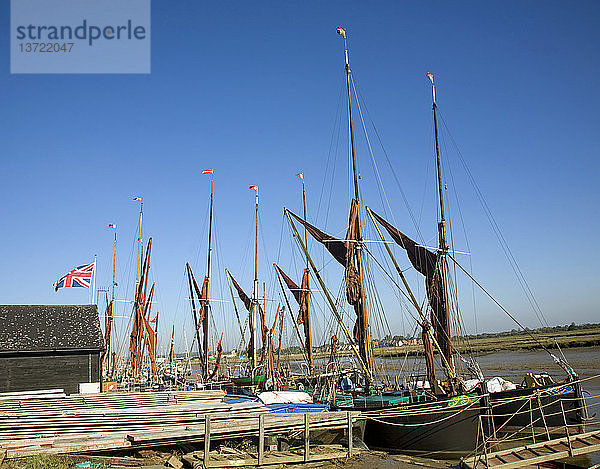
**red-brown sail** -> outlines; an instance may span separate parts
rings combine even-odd
[[[310,344],[310,318],[309,307],[310,309],[309,294],[310,285],[309,282],[309,270],[305,268],[302,280],[302,287],[300,287],[288,276],[283,271],[280,267],[275,264],[276,269],[284,280],[296,300],[299,305],[299,312],[297,320],[297,325],[304,325],[305,346],[304,346],[309,364],[312,365],[313,356],[312,352],[312,348]]]
[[[362,329],[366,326],[360,324],[360,280],[358,271],[355,265],[355,257],[357,240],[359,229],[358,225],[359,205],[357,199],[352,199],[348,228],[345,241],[339,240],[323,232],[309,223],[305,221],[290,211],[289,213],[300,223],[305,226],[307,230],[314,238],[325,246],[325,247],[340,264],[344,266],[345,270],[346,296],[348,303],[354,306],[357,317],[353,330],[353,336],[360,343],[364,333]]]
[[[347,254],[346,244],[341,240],[335,238],[320,230],[296,215],[290,211],[288,212],[300,223],[304,226],[314,239],[323,244],[325,247],[339,263],[345,267],[346,266]]]
[[[216,375],[218,371],[220,364],[222,353],[222,343],[223,333],[221,333],[221,335],[216,351],[217,351],[215,365],[213,370],[209,377],[209,380],[212,380]]]
[[[394,227],[372,210],[371,212],[377,221],[384,227],[395,242],[400,246],[406,250],[410,261],[414,268],[426,277],[426,288],[428,300],[431,307],[431,320],[433,327],[435,337],[446,359],[451,361],[451,346],[449,332],[446,327],[447,321],[447,313],[444,298],[444,293],[438,261],[439,256],[435,253],[419,245],[414,241]]]

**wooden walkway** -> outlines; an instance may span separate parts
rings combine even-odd
[[[478,468],[483,469],[492,468],[503,469],[518,468],[532,465],[600,451],[600,430],[590,432],[570,435],[560,438],[510,449],[474,456],[462,461],[462,467],[471,469]]]
[[[344,459],[348,457],[348,449],[339,445],[316,445],[311,447],[309,457],[305,456],[303,449],[290,450],[286,451],[273,451],[265,452],[260,463],[256,454],[222,455],[215,452],[211,452],[210,459],[208,463],[210,468],[227,467],[239,467],[276,465],[323,461],[335,459]],[[194,469],[206,469],[203,452],[185,454],[182,458],[186,465]],[[355,448],[353,454],[360,453],[361,449]]]

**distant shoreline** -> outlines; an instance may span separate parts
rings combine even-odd
[[[521,333],[513,335],[490,335],[486,337],[479,337],[458,338],[453,341],[454,349],[462,353],[468,352],[477,353],[490,353],[506,351],[534,351],[541,350],[545,347],[552,349],[556,349],[556,342],[563,349],[582,347],[600,346],[600,327],[567,332],[558,332],[551,334],[547,334],[543,337],[534,334],[535,339],[525,333]],[[398,347],[386,347],[374,349],[374,356],[383,358],[389,357],[422,355],[422,346],[413,345]]]
[[[539,331],[530,331],[533,337],[524,331],[504,332],[492,334],[481,334],[477,336],[456,337],[452,340],[454,349],[461,353],[469,352],[479,354],[485,354],[508,351],[532,351],[541,350],[545,347],[556,350],[556,342],[563,349],[582,347],[600,346],[600,325],[592,325],[588,327],[577,326],[574,330],[561,330],[557,328],[551,331],[544,331],[542,336]],[[402,345],[404,346],[378,347],[373,348],[374,358],[388,358],[423,355],[423,345]],[[282,351],[281,361],[302,361],[304,356],[300,353],[287,354]],[[319,352],[314,354],[314,359],[329,359],[329,352]],[[350,350],[338,350],[337,356],[344,357],[353,355]]]
[[[453,349],[461,353],[488,354],[497,352],[514,351],[536,351],[541,350],[545,347],[556,350],[556,343],[563,349],[582,348],[600,346],[600,323],[590,325],[576,326],[571,329],[567,326],[526,331],[517,331],[494,333],[486,333],[473,336],[457,337],[453,338]],[[423,356],[423,345],[412,345],[373,347],[374,358],[389,358]],[[292,353],[282,349],[280,360],[284,362],[303,361],[305,356],[297,349]],[[240,364],[244,360],[237,357],[223,357],[223,366]],[[329,351],[315,351],[312,357],[316,360],[327,360],[331,357]],[[348,357],[353,356],[351,350],[347,349],[340,350],[343,346],[335,353],[339,357]]]

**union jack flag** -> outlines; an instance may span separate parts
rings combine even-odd
[[[90,288],[92,276],[95,268],[95,261],[93,263],[76,267],[53,284],[56,292],[59,288],[68,287],[79,287]]]

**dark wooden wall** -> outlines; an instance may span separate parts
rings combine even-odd
[[[55,353],[51,355],[32,355],[28,354],[5,356],[0,356],[0,392],[9,392],[63,388],[67,394],[78,393],[79,383],[90,382],[100,382],[100,352],[83,352]]]

